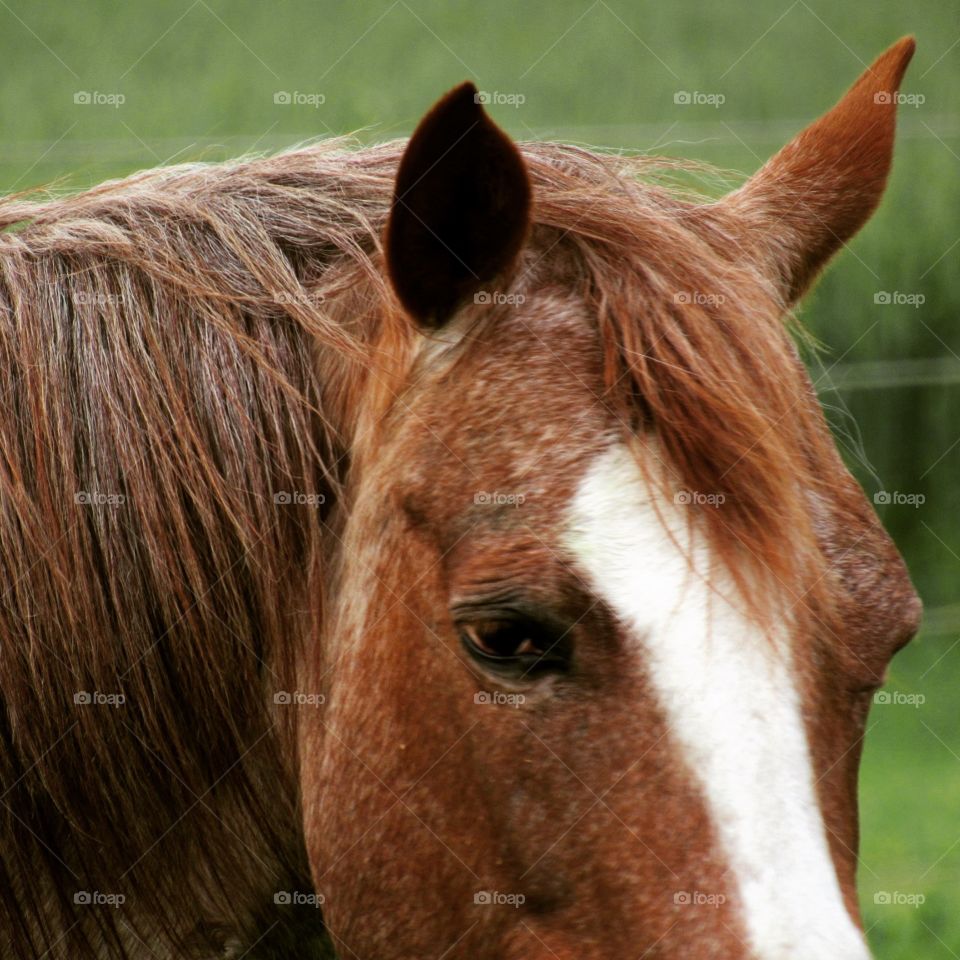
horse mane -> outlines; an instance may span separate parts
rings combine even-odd
[[[125,957],[144,940],[157,956],[217,953],[227,932],[253,944],[268,926],[274,891],[309,888],[309,874],[300,834],[292,715],[273,696],[296,688],[295,653],[319,616],[324,580],[366,393],[388,389],[398,359],[417,339],[384,280],[380,244],[403,142],[358,149],[334,140],[272,157],[154,169],[71,196],[19,195],[0,201],[0,586],[0,790],[0,953],[19,956]],[[726,497],[723,508],[703,511],[712,538],[732,568],[775,578],[799,604],[826,572],[805,497],[829,484],[825,464],[833,465],[811,391],[781,324],[784,304],[706,206],[651,182],[659,164],[551,144],[523,144],[535,191],[534,232],[514,285],[536,290],[555,247],[569,251],[604,343],[608,393],[627,423],[648,422],[684,489]],[[75,893],[124,894],[131,913],[74,905]],[[265,956],[286,944],[283,924],[257,947]],[[300,946],[323,933],[312,917],[296,935]],[[123,695],[124,704],[75,702],[84,696]]]

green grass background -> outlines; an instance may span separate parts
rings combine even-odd
[[[518,138],[553,138],[705,160],[746,176],[807,122],[831,105],[873,57],[904,33],[916,34],[919,49],[904,90],[924,96],[923,105],[902,107],[895,169],[884,205],[803,306],[802,317],[827,347],[816,376],[845,455],[866,489],[924,494],[922,507],[886,506],[880,512],[906,557],[931,614],[921,638],[895,660],[887,689],[926,697],[922,706],[878,705],[872,715],[862,775],[862,897],[870,939],[880,960],[936,959],[960,956],[960,740],[956,691],[960,675],[960,609],[955,590],[960,570],[960,420],[960,287],[960,10],[943,0],[751,3],[556,0],[549,4],[462,0],[262,3],[251,0],[185,0],[138,3],[1,0],[0,5],[0,188],[7,192],[54,181],[73,188],[173,159],[219,159],[250,150],[274,149],[318,136],[357,132],[365,141],[406,134],[437,95],[467,77],[485,91],[524,95],[523,105],[493,107],[495,118]],[[681,90],[723,94],[723,106],[677,106],[673,94]],[[874,304],[878,290],[924,295],[920,307]],[[920,907],[876,904],[873,895],[883,891],[925,896]],[[274,104],[277,91],[324,95],[322,106]],[[78,91],[123,95],[123,106],[75,104]]]

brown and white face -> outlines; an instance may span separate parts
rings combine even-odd
[[[653,429],[628,425],[606,400],[602,336],[582,294],[557,282],[520,304],[463,306],[465,297],[514,268],[529,241],[531,187],[520,155],[461,87],[438,104],[414,135],[401,166],[385,251],[398,298],[423,333],[406,384],[379,427],[376,452],[364,455],[344,532],[343,564],[323,653],[328,709],[305,737],[301,756],[308,850],[330,929],[343,957],[586,958],[867,958],[855,901],[857,768],[867,706],[890,658],[914,631],[919,607],[898,555],[838,457],[832,502],[810,495],[811,520],[829,571],[837,630],[797,616],[763,625],[690,504],[669,495],[669,473]],[[783,235],[770,270],[790,301],[875,207],[890,163],[893,111],[860,123],[865,97],[896,88],[913,46],[903,42],[884,55],[835,109],[708,215],[748,239],[765,208]],[[795,174],[802,192],[823,181],[802,219],[789,192]],[[859,161],[846,163],[844,145],[859,139]],[[781,371],[784,378],[803,377],[798,365]],[[771,603],[789,613],[790,596]]]

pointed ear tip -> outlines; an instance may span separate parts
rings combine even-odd
[[[473,103],[479,105],[479,101],[477,98],[478,90],[474,82],[470,80],[466,80],[451,89],[445,96],[441,98],[440,103],[449,103],[453,102],[462,103]]]
[[[874,66],[881,75],[880,80],[888,83],[892,81],[898,85],[912,59],[916,49],[916,40],[911,34],[903,37],[881,54]]]
[[[476,86],[473,81],[467,80],[450,89],[434,103],[430,109],[421,120],[421,126],[428,126],[439,117],[447,117],[451,115],[458,115],[465,117],[484,114],[481,97]]]
[[[848,109],[852,104],[861,102],[870,97],[876,103],[885,104],[891,116],[896,114],[896,97],[906,70],[915,52],[916,42],[912,35],[906,35],[890,46],[880,54],[867,69],[862,72],[845,96],[836,104],[839,110]],[[876,98],[882,94],[887,95],[881,99]]]
[[[901,58],[908,63],[914,54],[916,49],[916,39],[914,35],[908,34],[901,38],[896,43],[892,45],[892,50],[896,50]]]

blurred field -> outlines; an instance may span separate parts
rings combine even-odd
[[[3,118],[0,188],[7,192],[66,178],[60,185],[76,187],[170,160],[217,159],[248,151],[271,150],[318,136],[356,132],[364,141],[406,134],[437,95],[466,77],[488,92],[525,97],[523,104],[492,106],[494,117],[518,138],[551,138],[706,160],[745,176],[804,124],[832,104],[876,54],[904,33],[915,33],[920,47],[904,88],[925,102],[901,108],[900,136],[891,187],[880,211],[806,302],[801,315],[827,347],[814,373],[846,456],[867,490],[923,495],[922,506],[882,505],[880,513],[905,553],[931,614],[928,629],[893,665],[888,691],[925,696],[923,705],[881,704],[873,711],[863,771],[862,894],[867,925],[879,960],[936,960],[960,955],[960,728],[955,690],[960,679],[960,609],[955,588],[960,578],[960,306],[960,24],[955,6],[935,0],[842,4],[816,0],[771,5],[563,0],[530,8],[508,0],[263,4],[252,0],[38,5],[14,0],[0,6],[0,114]],[[674,103],[680,90],[724,97],[721,105]],[[921,305],[875,303],[881,292],[923,297]],[[920,906],[882,902],[886,893],[926,899]]]

